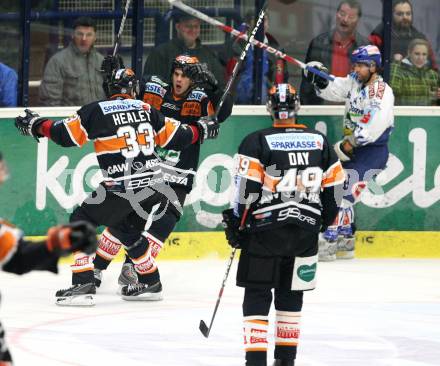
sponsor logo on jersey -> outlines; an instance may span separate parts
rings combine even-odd
[[[123,172],[129,169],[129,164],[127,163],[124,163],[120,164],[116,164],[108,167],[107,169],[107,173],[110,175]]]
[[[163,98],[165,95],[167,91],[167,90],[160,85],[155,83],[147,83],[145,87],[145,92],[149,93],[148,92],[159,95]]]
[[[140,110],[144,110],[147,105],[139,100],[127,99],[122,100],[115,100],[99,102],[98,104],[102,111],[104,115],[117,112],[129,111]]]
[[[189,101],[193,100],[198,101],[200,102],[206,95],[205,93],[201,91],[194,90],[188,95],[187,100]]]
[[[165,108],[177,111],[181,110],[180,109],[180,107],[176,105],[171,103],[166,102],[162,104],[162,107]]]
[[[154,185],[160,183],[164,182],[163,181],[162,177],[155,177],[157,178],[151,177],[142,177],[144,178],[136,179],[132,179],[128,182],[127,189],[135,189],[142,188]]]
[[[174,183],[186,186],[188,183],[188,177],[184,176],[180,176],[167,173],[164,173],[163,176],[164,181],[171,183]]]
[[[318,149],[322,150],[323,146],[323,138],[321,135],[309,133],[285,133],[281,134],[277,134],[266,136],[266,140],[269,146],[270,150],[280,150],[284,151],[299,150],[314,150]]]
[[[316,225],[316,219],[312,218],[312,217],[301,214],[300,210],[298,208],[294,207],[289,207],[287,208],[279,211],[277,219],[277,221],[283,221],[289,218],[292,218],[300,220],[298,221],[306,222],[312,225]]]

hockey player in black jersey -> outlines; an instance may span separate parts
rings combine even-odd
[[[244,327],[244,338],[247,366],[267,366],[267,347],[268,316],[272,300],[272,289],[274,289],[275,321],[275,366],[294,366],[300,330],[300,322],[304,291],[314,289],[317,260],[319,230],[332,223],[338,211],[338,207],[342,199],[342,185],[344,181],[344,174],[341,164],[326,137],[320,133],[296,122],[296,114],[299,108],[299,102],[294,88],[288,84],[278,84],[269,91],[267,107],[273,118],[272,127],[257,131],[245,137],[237,153],[236,194],[233,208],[223,211],[223,222],[227,239],[230,245],[241,250],[237,274],[237,285],[245,288],[243,305]]]
[[[202,118],[210,118],[215,112],[215,108],[224,90],[217,89],[217,81],[213,75],[197,58],[184,55],[178,55],[172,64],[171,77],[171,83],[167,83],[156,76],[151,76],[144,85],[143,101],[149,104],[162,112],[164,116],[178,120],[183,124],[192,125]],[[178,198],[180,206],[183,207],[186,195],[191,191],[199,161],[200,149],[200,144],[193,144],[181,151],[177,151],[160,147],[156,147],[157,152],[162,159],[161,167],[164,174],[164,178],[172,188]],[[106,269],[121,247],[127,245],[107,229],[100,240],[94,263],[96,281],[98,285],[102,278],[102,270]],[[153,254],[157,256],[165,240],[171,233],[177,220],[169,220],[168,215],[176,215],[172,212],[168,212],[153,223],[148,231],[148,237],[150,241],[155,243],[156,249]],[[120,286],[137,283],[137,277],[130,260],[127,256],[118,280]],[[232,99],[229,95],[218,114],[218,121],[223,122],[232,112]],[[157,282],[159,278],[159,271],[155,263],[148,276]]]
[[[71,215],[70,222],[85,220],[97,226],[106,225],[118,237],[123,238],[129,254],[135,264],[140,283],[135,288],[127,286],[122,289],[122,295],[127,298],[145,293],[161,292],[161,281],[152,282],[148,275],[153,265],[154,252],[157,250],[156,243],[151,243],[145,235],[150,225],[167,210],[177,210],[173,203],[178,201],[176,195],[163,180],[160,167],[160,160],[155,154],[154,150],[157,145],[178,150],[217,136],[218,132],[218,124],[214,121],[200,120],[190,126],[182,124],[178,121],[164,117],[161,113],[146,103],[135,99],[138,84],[132,69],[120,69],[114,71],[109,86],[109,100],[93,102],[81,108],[71,117],[55,122],[39,116],[33,112],[26,109],[26,117],[16,117],[16,125],[22,134],[32,136],[36,138],[47,137],[59,145],[67,147],[84,145],[87,141],[92,140],[97,157],[104,179],[100,185]],[[93,295],[96,291],[94,282],[92,257],[80,252],[74,253],[75,262],[73,266],[72,288],[56,292],[57,305],[94,305]]]
[[[93,226],[85,222],[78,222],[70,224],[57,226],[50,228],[47,234],[47,240],[38,242],[30,242],[24,239],[22,231],[10,223],[0,218],[0,267],[3,271],[13,273],[20,275],[33,270],[45,270],[57,273],[57,264],[60,256],[66,255],[76,250],[81,250],[92,254],[96,249],[96,231]],[[0,322],[0,366],[12,366],[12,361],[11,356],[6,344],[4,330]],[[5,161],[0,152],[0,185],[5,181],[8,175]]]

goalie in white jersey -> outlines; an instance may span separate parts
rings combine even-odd
[[[306,79],[314,84],[320,97],[330,101],[340,102],[345,101],[344,124],[344,138],[335,144],[335,151],[342,162],[345,170],[347,179],[345,185],[346,192],[340,212],[334,223],[320,236],[320,261],[330,261],[339,258],[354,258],[354,216],[353,205],[359,200],[361,192],[366,186],[368,181],[373,179],[378,173],[384,169],[389,156],[388,141],[394,125],[393,109],[394,105],[394,96],[391,88],[378,73],[381,67],[381,55],[379,49],[371,44],[357,48],[350,56],[354,71],[346,77],[335,77],[334,81],[330,82],[318,75],[304,71]],[[313,61],[307,64],[325,72],[329,72],[321,63]]]

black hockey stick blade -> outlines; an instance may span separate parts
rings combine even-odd
[[[210,331],[206,324],[202,319],[200,322],[199,329],[205,338],[207,338],[209,337],[209,333]]]

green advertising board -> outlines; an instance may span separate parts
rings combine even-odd
[[[1,188],[0,203],[0,216],[13,222],[29,235],[43,235],[51,225],[68,221],[69,214],[98,184],[99,176],[92,143],[80,148],[62,148],[44,138],[38,143],[32,138],[20,136],[13,124],[13,117],[20,109],[2,111],[0,115],[0,148],[9,166],[10,178]],[[440,110],[429,108],[396,108],[395,128],[390,141],[390,156],[387,168],[357,206],[357,224],[360,231],[438,231],[440,226],[440,149],[437,143],[440,139]],[[222,127],[219,139],[203,144],[195,188],[187,198],[183,216],[175,230],[182,232],[220,231],[220,213],[230,203],[234,162],[233,157],[243,137],[253,131],[269,126],[271,122],[263,107],[239,107]],[[336,142],[340,137],[342,121],[342,107],[325,107],[303,108],[299,121],[325,132],[331,142]],[[68,116],[74,111],[66,108],[51,113],[50,109],[44,110],[44,116]]]

